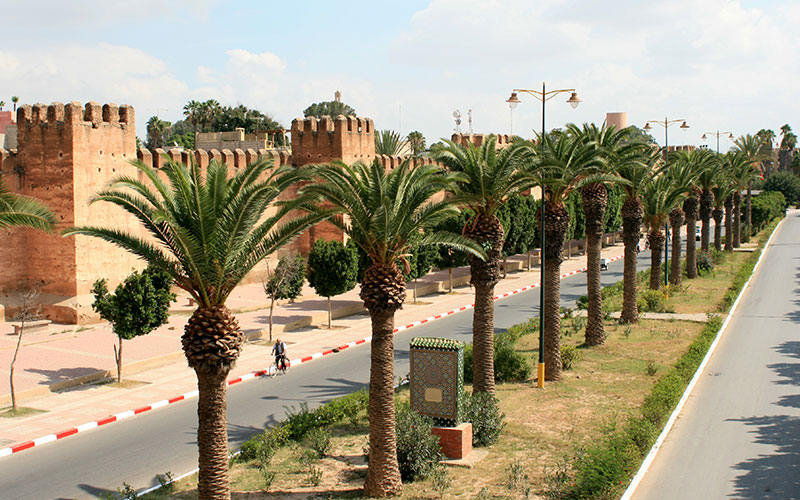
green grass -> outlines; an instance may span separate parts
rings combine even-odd
[[[38,414],[42,413],[46,413],[46,410],[34,409],[36,408],[22,407],[18,406],[16,411],[11,409],[10,407],[2,410],[0,410],[0,418],[21,418]]]

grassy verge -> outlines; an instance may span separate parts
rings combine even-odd
[[[471,469],[451,468],[426,480],[406,484],[402,499],[466,498],[471,499],[525,498],[531,492],[550,499],[601,499],[617,497],[632,477],[681,395],[719,329],[721,318],[712,315],[706,324],[677,321],[642,320],[638,325],[621,325],[610,320],[605,323],[608,338],[604,346],[588,349],[582,347],[584,318],[572,317],[564,318],[563,343],[573,354],[573,365],[561,382],[548,384],[544,390],[536,389],[530,380],[499,384],[496,393],[507,424],[498,442],[489,448],[489,455]],[[331,411],[327,437],[311,434],[311,427],[320,426],[320,413],[294,419],[299,423],[260,435],[283,443],[267,461],[247,451],[231,468],[233,497],[254,499],[359,498],[366,468],[363,458],[368,429],[367,416],[362,406],[356,411],[344,404],[340,413]],[[760,252],[731,254],[711,271],[671,292],[667,306],[683,312],[687,304],[705,303],[705,313],[728,309],[751,272]],[[537,356],[538,335],[533,321],[514,327],[515,349],[533,364]],[[196,499],[195,476],[172,484],[170,491],[160,491],[143,498]],[[758,236],[762,248],[775,224]],[[606,298],[611,304],[620,299],[610,286]],[[406,391],[399,391],[398,400],[407,398]]]

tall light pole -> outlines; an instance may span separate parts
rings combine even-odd
[[[719,140],[721,135],[728,134],[728,140],[734,140],[733,134],[729,131],[725,131],[721,132],[718,130],[715,132],[705,132],[701,138],[704,142],[708,139],[707,135],[711,135],[716,136],[716,151],[719,155]]]
[[[545,323],[544,310],[545,296],[544,298],[545,255],[544,257],[546,239],[545,234],[545,194],[544,175],[542,175],[541,190],[541,219],[540,264],[540,284],[539,345],[539,351],[537,373],[537,384],[539,388],[543,388],[545,375],[544,350],[544,329]],[[511,95],[507,101],[511,109],[521,102],[517,95],[519,93],[525,93],[533,96],[542,103],[542,141],[546,133],[545,120],[546,102],[561,93],[571,93],[570,97],[567,101],[574,110],[581,102],[574,88],[570,89],[562,89],[547,91],[545,83],[543,82],[541,91],[528,89],[513,89]]]
[[[668,157],[669,153],[668,144],[668,128],[674,124],[681,122],[680,129],[686,131],[689,127],[686,123],[685,119],[681,119],[669,120],[665,117],[664,121],[658,120],[651,120],[646,123],[644,130],[650,131],[653,127],[649,124],[652,122],[664,127],[665,133],[665,164],[668,165]],[[668,265],[670,231],[669,228],[669,220],[665,224],[666,235],[665,244],[665,265],[664,282],[665,286],[668,286],[669,273],[669,263]],[[694,235],[687,235],[687,237],[694,237]]]

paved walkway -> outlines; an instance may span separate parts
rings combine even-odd
[[[145,336],[124,342],[124,360],[123,379],[130,384],[123,388],[108,383],[107,376],[114,373],[113,349],[116,339],[107,323],[78,328],[73,325],[52,325],[46,330],[25,335],[15,369],[15,384],[19,405],[46,411],[29,417],[9,419],[0,418],[0,448],[12,446],[33,439],[183,394],[196,389],[195,375],[187,366],[179,343],[183,327],[192,309],[188,304],[188,296],[178,297],[168,324]],[[335,319],[331,330],[321,326],[327,323],[327,302],[307,289],[296,302],[276,305],[274,313],[274,333],[286,341],[291,359],[302,358],[365,338],[371,335],[369,317],[361,306],[357,288],[333,300],[332,306]],[[249,339],[232,373],[231,378],[265,369],[271,360],[271,344],[267,340],[268,306],[260,284],[239,286],[228,302]],[[410,296],[414,285],[409,283],[409,298],[396,316],[396,328],[433,318],[437,315],[473,304],[473,293],[468,283],[468,267],[453,270],[454,291],[448,294],[448,271],[433,272],[418,282],[419,298],[415,304]],[[539,282],[539,270],[525,271],[526,256],[508,258],[509,275],[496,286],[497,295],[508,294]],[[8,370],[16,339],[9,323],[0,323],[0,380],[8,381]],[[573,256],[562,264],[563,275],[580,271],[585,267],[585,256]],[[624,247],[619,243],[603,250],[604,258],[621,258]],[[0,386],[0,405],[8,405],[10,400],[7,383]]]

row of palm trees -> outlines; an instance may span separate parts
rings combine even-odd
[[[169,161],[159,172],[140,162],[133,163],[143,175],[121,177],[93,199],[115,204],[133,215],[151,238],[147,240],[119,228],[81,227],[66,230],[65,235],[91,235],[116,244],[171,275],[176,285],[190,294],[199,306],[187,323],[182,341],[187,360],[198,378],[199,499],[229,499],[230,492],[228,476],[225,381],[241,350],[243,333],[224,302],[237,284],[261,261],[317,222],[329,219],[369,256],[371,264],[364,273],[360,295],[372,319],[370,379],[370,458],[364,493],[370,496],[392,496],[402,489],[396,453],[394,402],[393,343],[394,316],[406,297],[402,268],[414,245],[448,246],[470,254],[471,282],[476,290],[473,328],[475,391],[493,392],[493,290],[498,281],[504,233],[496,214],[501,205],[537,185],[545,184],[546,217],[543,223],[548,245],[543,250],[545,265],[545,360],[548,380],[561,378],[559,302],[561,252],[570,221],[565,201],[572,191],[580,190],[587,223],[589,316],[585,340],[590,346],[604,343],[600,278],[600,244],[609,183],[619,184],[627,195],[622,210],[625,247],[625,321],[636,321],[635,255],[643,220],[651,223],[651,244],[656,242],[661,225],[691,189],[674,186],[678,179],[698,178],[706,171],[694,165],[704,155],[666,164],[657,148],[631,140],[628,130],[570,125],[564,132],[540,136],[536,142],[519,141],[499,151],[493,136],[480,147],[446,142],[429,152],[440,165],[413,166],[408,162],[388,172],[377,163],[371,165],[334,163],[298,169],[288,166],[273,168],[271,161],[259,161],[231,173],[226,165],[212,163],[206,170]],[[433,231],[434,227],[468,206],[473,214],[460,234]],[[282,196],[297,185],[302,185],[296,198]],[[709,180],[707,188],[717,188],[718,182]]]
[[[194,133],[197,133],[198,123],[201,127],[201,131],[206,129],[209,123],[212,123],[222,110],[220,103],[214,99],[209,99],[205,101],[190,100],[183,108],[183,114],[192,125]]]

